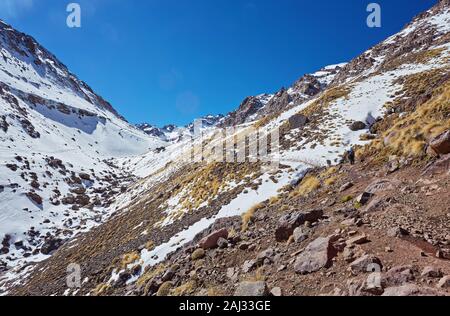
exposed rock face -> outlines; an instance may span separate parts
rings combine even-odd
[[[261,109],[265,106],[272,96],[270,95],[260,95],[262,96],[251,97],[247,97],[241,104],[237,110],[233,112],[228,114],[221,126],[226,127],[239,125],[245,123]]]
[[[307,117],[301,114],[296,114],[289,118],[289,125],[291,129],[303,128],[309,121]]]
[[[218,230],[214,232],[202,239],[199,243],[199,247],[203,248],[205,250],[218,247],[218,242],[220,238],[228,239],[228,230],[224,228],[225,229]]]
[[[297,256],[294,266],[295,272],[301,274],[306,274],[318,271],[320,269],[329,267],[331,264],[331,260],[337,255],[337,250],[333,247],[331,236],[326,238],[319,238],[309,244],[306,248],[301,254]]]
[[[430,145],[435,152],[440,155],[445,155],[450,153],[450,130],[443,133],[435,138],[431,141]]]
[[[275,233],[276,240],[279,242],[288,240],[293,233],[296,228],[302,225],[306,222],[315,222],[320,219],[323,215],[323,210],[310,210],[312,211],[300,212],[294,212],[284,216],[280,218],[278,227]]]
[[[364,122],[358,121],[357,121],[353,123],[349,126],[350,130],[355,131],[363,130],[367,128],[367,126]]]
[[[424,287],[420,287],[416,285],[411,284],[407,284],[402,286],[396,287],[392,287],[385,289],[385,290],[382,296],[446,296],[446,293],[440,292],[437,290],[432,288]]]

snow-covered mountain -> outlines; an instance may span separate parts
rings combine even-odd
[[[332,277],[335,284],[346,284],[349,255],[367,260],[368,252],[385,253],[386,242],[391,240],[383,226],[406,216],[410,207],[399,194],[397,179],[383,179],[403,166],[414,167],[434,159],[428,150],[434,137],[449,127],[450,5],[449,0],[441,0],[436,6],[414,19],[406,28],[347,63],[328,66],[315,73],[303,76],[289,88],[245,99],[237,110],[224,117],[202,118],[203,136],[192,139],[192,125],[185,127],[168,126],[161,129],[145,123],[139,127],[154,138],[131,126],[34,41],[5,25],[1,31],[3,59],[0,63],[1,100],[0,107],[1,165],[0,208],[0,233],[5,233],[0,264],[0,286],[14,294],[77,295],[194,295],[243,293],[238,291],[243,280],[263,279],[273,287],[286,287],[289,294],[322,294]],[[227,139],[236,139],[257,129],[264,133],[279,132],[279,140],[260,162],[249,155],[239,162],[210,161],[207,148],[223,149],[223,126],[236,128]],[[449,189],[427,179],[419,189],[414,169],[408,171],[401,192],[416,201],[430,197],[427,186],[436,185],[439,193]],[[369,203],[376,211],[391,202],[386,214],[367,218],[361,209],[369,192],[364,191],[371,182],[377,180],[372,189],[377,193],[391,186],[395,194]],[[83,286],[78,289],[67,288],[65,281],[67,258],[76,258],[82,266]],[[348,227],[370,233],[375,242],[362,249]],[[355,148],[360,163],[356,167],[339,164],[349,147]],[[400,255],[388,259],[404,266],[405,246],[395,239]],[[436,226],[437,216],[426,223],[434,227],[439,241],[447,226]],[[242,151],[258,145],[256,137],[248,139]],[[441,255],[444,243],[440,241],[430,247]],[[26,262],[47,260],[23,270]],[[205,155],[200,161],[191,159],[198,151]],[[397,208],[404,211],[399,216],[391,215]],[[332,274],[321,271],[334,265]],[[279,162],[279,168],[271,168],[272,161]],[[368,263],[379,263],[371,256]],[[356,266],[363,274],[367,268]],[[86,230],[74,239],[73,234]]]
[[[193,122],[183,127],[181,127],[171,124],[160,128],[156,126],[146,123],[137,124],[136,127],[151,136],[157,137],[166,142],[170,143],[179,141],[183,139],[188,138],[194,137],[195,128],[206,129],[215,127],[220,124],[223,120],[225,116],[218,114],[220,115],[208,115],[197,119]]]
[[[108,102],[94,92],[89,86],[74,75],[54,56],[29,36],[0,21],[0,219],[0,239],[3,243],[0,252],[0,261],[12,265],[32,257],[45,257],[50,252],[47,248],[79,232],[99,223],[110,214],[108,207],[115,193],[124,190],[132,176],[117,169],[109,162],[110,158],[142,154],[160,146],[163,142],[159,139],[150,137],[126,122]]]

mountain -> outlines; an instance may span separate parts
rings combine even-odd
[[[157,137],[166,142],[177,142],[185,138],[194,137],[194,133],[195,123],[201,129],[212,128],[220,124],[223,120],[225,116],[218,114],[220,115],[208,115],[197,119],[193,122],[189,124],[184,127],[179,127],[172,124],[165,126],[161,128],[154,126],[148,123],[137,124],[136,127],[151,136]]]
[[[108,208],[117,193],[122,191],[135,177],[119,170],[110,162],[111,158],[142,154],[161,145],[161,140],[149,137],[132,126],[106,101],[67,69],[58,59],[29,36],[0,21],[0,187],[0,215],[1,263],[5,257],[8,264],[13,265],[45,258],[48,254],[46,247],[97,225],[112,213]]]
[[[4,186],[1,193],[9,202],[1,204],[2,210],[10,204],[14,216],[25,215],[17,220],[1,220],[0,233],[6,231],[0,261],[0,289],[10,295],[185,295],[328,295],[351,296],[408,295],[448,295],[450,248],[448,210],[450,203],[449,168],[450,154],[450,2],[441,0],[434,7],[418,16],[401,31],[348,62],[324,68],[313,74],[303,76],[289,88],[245,99],[238,109],[224,117],[202,118],[202,135],[192,138],[191,127],[169,126],[158,131],[175,135],[169,143],[153,138],[130,126],[115,113],[74,97],[71,89],[61,88],[60,79],[47,83],[63,93],[59,101],[108,118],[90,131],[74,132],[77,126],[54,122],[53,115],[42,116],[26,99],[21,91],[29,89],[27,81],[10,81],[0,108],[16,112],[6,118],[1,152],[6,158],[4,182],[18,181],[19,185]],[[100,124],[118,149],[121,145],[110,122],[122,125],[121,134],[136,133],[136,138],[126,139],[143,152],[123,150],[120,154],[100,142],[91,148],[102,147],[96,157],[95,165],[88,167],[89,159],[75,153],[85,151],[91,146],[83,143],[76,151],[63,152],[59,159],[70,162],[73,166],[48,157],[43,142],[32,148],[33,139],[48,138],[46,128],[52,137],[70,144],[71,135],[88,140],[99,135]],[[68,260],[80,264],[82,287],[70,288],[66,283]],[[214,159],[231,149],[223,150],[223,127],[234,127],[225,137],[227,141],[249,136],[244,143],[233,145],[231,159]],[[54,209],[47,203],[33,207],[28,201],[37,197],[32,193],[68,202],[64,209]],[[88,220],[93,213],[83,200],[94,197],[97,193],[93,209],[102,215],[95,225]],[[21,108],[32,114],[30,121],[34,128],[21,127]],[[58,216],[65,217],[65,226],[81,226],[67,231],[54,221]],[[47,213],[54,230],[46,230],[44,218],[29,219]],[[37,186],[27,166],[39,171]],[[347,163],[350,148],[354,149],[355,164]],[[8,80],[14,68],[1,74],[0,81]],[[268,148],[261,143],[264,133],[270,134]],[[91,122],[92,118],[78,115],[80,122]],[[19,211],[22,201],[27,201],[28,210]],[[40,80],[52,78],[41,72]],[[61,191],[60,196],[51,196],[56,189]],[[7,133],[18,139],[23,141],[11,141]],[[19,178],[22,171],[28,181]],[[19,161],[14,157],[20,149]],[[152,129],[150,124],[140,127]]]

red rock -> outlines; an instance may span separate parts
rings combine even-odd
[[[228,237],[228,231],[225,227],[224,229],[218,230],[214,232],[202,239],[199,243],[199,247],[200,247],[206,250],[209,249],[216,248],[218,240],[221,238],[227,239]]]
[[[430,144],[431,147],[437,154],[442,155],[449,154],[450,152],[450,130],[448,130],[433,139]]]
[[[297,257],[294,267],[296,273],[302,274],[306,274],[318,271],[323,268],[328,268],[331,264],[331,260],[337,255],[337,251],[332,245],[332,237],[324,238],[323,237],[317,239],[308,245],[304,251],[299,255]]]

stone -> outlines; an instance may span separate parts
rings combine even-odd
[[[309,229],[305,227],[298,227],[294,230],[293,235],[294,240],[296,243],[300,243],[304,241],[309,238]]]
[[[305,116],[301,114],[295,114],[289,118],[289,125],[291,129],[295,129],[302,128],[309,122],[309,119]]]
[[[358,131],[362,130],[367,129],[367,125],[364,122],[360,121],[355,121],[357,122],[353,122],[349,127],[351,131]]]
[[[372,198],[374,195],[374,194],[367,192],[363,192],[363,193],[359,195],[356,199],[356,202],[362,205],[366,205]]]
[[[390,237],[395,238],[393,237],[400,238],[409,235],[409,232],[406,230],[400,227],[396,227],[392,228],[387,231],[387,235]]]
[[[437,285],[438,289],[439,288],[447,289],[450,288],[450,276],[443,276],[445,277],[441,278]]]
[[[273,260],[274,255],[275,257],[275,251],[271,248],[269,248],[265,250],[258,254],[256,261],[257,265],[258,265],[262,264],[265,260],[269,260],[271,263]]]
[[[219,238],[217,242],[217,246],[221,249],[224,249],[228,247],[228,240],[224,238],[220,237],[222,238]]]
[[[278,226],[275,233],[275,237],[278,243],[279,242],[287,241],[293,233],[296,228],[305,224],[305,222],[315,222],[320,219],[323,215],[323,210],[310,210],[312,211],[300,212],[294,212],[286,215],[280,218]]]
[[[228,230],[225,228],[215,231],[204,238],[199,242],[199,247],[204,249],[205,250],[215,248],[218,246],[217,243],[220,238],[228,239]]]
[[[383,296],[439,296],[445,296],[446,294],[438,291],[438,290],[432,288],[424,287],[420,287],[416,285],[412,284],[406,284],[401,286],[395,287],[390,287],[386,289],[382,295]]]
[[[234,294],[234,296],[239,297],[260,297],[267,296],[269,295],[269,291],[265,282],[259,281],[255,282],[245,282],[239,283],[236,290]]]
[[[60,248],[62,244],[63,243],[61,239],[50,238],[52,239],[48,239],[41,248],[41,253],[45,255],[49,255],[50,254],[54,251]]]
[[[385,288],[404,285],[415,280],[415,275],[413,266],[396,266],[387,271],[382,277],[382,281],[381,281],[383,288]]]
[[[350,239],[346,241],[347,246],[358,245],[364,244],[368,242],[369,242],[368,237],[365,235],[359,235]]]
[[[282,295],[282,291],[280,287],[274,287],[270,292],[271,295],[275,297],[281,297]]]
[[[352,272],[356,274],[359,273],[365,273],[370,272],[368,273],[377,272],[381,272],[382,268],[383,267],[380,259],[379,258],[372,255],[365,255],[358,259],[357,259],[350,264],[350,268]]]
[[[42,205],[43,201],[42,197],[36,193],[34,192],[28,192],[26,195],[28,198],[36,204],[38,205]]]
[[[303,252],[298,255],[295,261],[294,266],[295,272],[299,274],[306,274],[318,271],[323,268],[327,268],[331,266],[332,260],[337,254],[337,250],[333,246],[331,237],[326,238],[322,237],[315,240],[308,245]]]
[[[243,265],[242,268],[242,272],[245,273],[251,272],[257,265],[257,261],[255,260],[246,260]]]
[[[91,181],[91,178],[89,174],[85,173],[80,173],[79,176],[80,178],[87,181]]]
[[[348,182],[344,184],[340,187],[339,191],[341,192],[341,193],[353,187],[355,185],[351,182]]]
[[[439,135],[433,139],[430,143],[430,147],[439,155],[445,155],[450,153],[450,130],[447,130],[447,131]]]
[[[422,277],[433,278],[441,278],[443,275],[442,271],[439,269],[432,266],[426,266],[423,270],[421,274]]]

